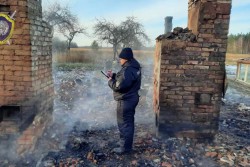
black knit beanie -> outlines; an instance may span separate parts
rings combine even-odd
[[[123,48],[120,54],[119,53],[119,58],[123,58],[124,59],[129,60],[133,59],[133,53],[131,48]]]

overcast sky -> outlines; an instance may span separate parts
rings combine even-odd
[[[144,27],[146,32],[151,39],[151,43],[147,45],[153,46],[155,43],[155,38],[159,35],[164,33],[164,18],[167,16],[173,16],[173,28],[179,26],[184,28],[187,27],[188,6],[188,0],[120,0],[122,1],[114,0],[42,0],[42,5],[45,10],[48,5],[52,4],[56,1],[64,5],[68,5],[73,13],[77,15],[82,25],[87,28],[87,32],[92,36],[79,35],[72,41],[76,42],[80,46],[87,46],[91,44],[97,38],[92,35],[93,31],[92,30],[93,26],[96,22],[96,19],[104,18],[108,20],[118,24],[122,21],[126,20],[126,17],[130,16],[134,16]],[[242,33],[246,33],[250,32],[250,0],[233,0],[231,15],[230,26],[229,33],[235,34]]]

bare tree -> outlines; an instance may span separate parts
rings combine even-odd
[[[59,32],[61,32],[67,39],[67,47],[68,53],[69,53],[71,46],[72,41],[76,35],[76,34],[81,33],[85,33],[85,29],[78,26],[79,25],[74,25],[73,24],[69,25],[65,25],[65,27],[59,27]]]
[[[128,17],[126,18],[128,19],[121,23],[121,24],[123,28],[124,29],[127,36],[127,38],[124,38],[126,39],[122,41],[123,47],[136,47],[143,46],[144,41],[150,42],[148,41],[150,41],[149,37],[145,34],[143,25],[136,21],[135,22],[135,17]]]
[[[98,36],[100,40],[105,41],[110,44],[113,45],[114,61],[118,52],[117,50],[118,48],[119,42],[120,44],[123,39],[122,32],[123,31],[120,26],[118,26],[111,22],[104,19],[102,20],[98,20],[97,18],[97,22],[95,26],[94,27],[94,34]]]
[[[100,20],[97,19],[97,22],[94,27],[94,34],[98,36],[100,40],[105,41],[113,46],[113,51],[114,55],[113,59],[116,60],[118,53],[118,49],[119,45],[123,45],[123,47],[132,47],[133,42],[138,42],[139,40],[142,44],[143,39],[149,40],[148,36],[144,33],[143,26],[143,25],[137,22],[136,22],[134,17],[127,17],[127,20],[126,20],[118,25],[116,25],[112,22],[104,19]]]
[[[62,6],[58,3],[54,3],[54,4],[50,6],[43,12],[44,18],[47,22],[51,24],[55,30],[62,34],[66,37],[67,41],[67,46],[68,56],[70,53],[70,49],[71,43],[75,36],[80,33],[86,34],[85,29],[85,28],[81,26],[77,17],[78,16],[73,15],[70,10],[68,6]]]

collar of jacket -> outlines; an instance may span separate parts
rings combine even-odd
[[[128,66],[130,62],[132,59],[130,60],[128,60],[121,66],[124,67]]]

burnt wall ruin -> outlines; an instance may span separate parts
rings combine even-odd
[[[15,21],[15,27],[12,38],[10,40],[10,45],[0,45],[0,136],[8,140],[8,136],[15,134],[18,153],[31,149],[39,136],[41,135],[45,125],[49,120],[46,115],[51,114],[53,106],[53,94],[52,63],[52,42],[51,28],[47,23],[42,20],[42,11],[41,0],[0,0],[0,13],[11,14],[16,10]]]
[[[231,0],[189,0],[188,7],[188,28],[184,29],[178,27],[172,32],[162,35],[157,38],[154,65],[154,109],[156,116],[156,121],[157,133],[160,135],[193,137],[194,138],[212,137],[217,133],[219,121],[220,107],[223,91],[225,71],[225,59],[231,7]]]

